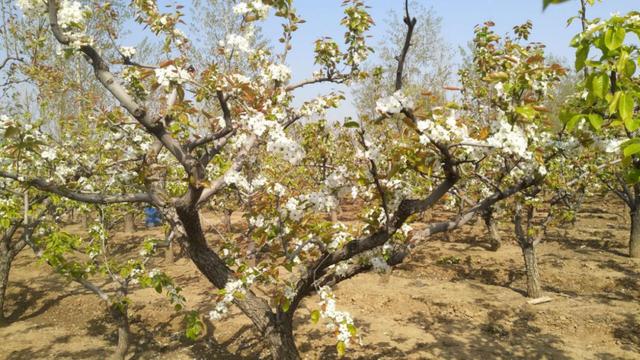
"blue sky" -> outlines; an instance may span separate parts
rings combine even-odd
[[[542,0],[417,0],[425,6],[433,8],[438,16],[442,17],[443,38],[454,49],[465,45],[472,39],[474,26],[485,21],[490,20],[496,23],[496,30],[500,33],[509,32],[513,26],[531,20],[534,25],[531,41],[539,41],[547,45],[548,52],[572,63],[574,50],[568,46],[571,39],[580,29],[578,22],[567,28],[567,19],[577,14],[580,2],[576,0],[553,6],[542,12]],[[340,40],[345,30],[338,24],[342,16],[341,0],[299,0],[294,3],[301,17],[307,21],[296,34],[293,41],[294,49],[289,56],[288,65],[293,69],[294,79],[307,78],[313,70],[313,41],[322,36],[330,36]],[[375,44],[383,38],[387,26],[385,19],[392,10],[402,11],[404,0],[366,0],[377,26],[371,31],[371,44]],[[588,17],[607,17],[613,12],[625,13],[632,10],[640,10],[640,0],[604,0],[604,2],[588,9]],[[277,39],[281,28],[272,22],[268,22],[264,32],[267,37]],[[311,97],[320,90],[327,90],[329,86],[300,91],[301,97]],[[339,113],[331,112],[330,117],[349,115],[353,113],[353,107],[347,104]],[[455,63],[459,60],[456,50]]]

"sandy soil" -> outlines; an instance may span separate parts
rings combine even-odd
[[[388,274],[364,274],[336,286],[338,306],[351,312],[357,322],[362,344],[354,346],[348,353],[347,359],[640,359],[640,262],[626,257],[627,224],[621,215],[623,206],[608,200],[594,202],[581,213],[575,227],[554,230],[538,248],[540,268],[545,294],[553,298],[552,302],[530,306],[524,296],[523,264],[520,250],[510,238],[507,223],[502,229],[506,244],[497,252],[486,251],[480,225],[421,243],[408,261]],[[102,359],[109,355],[115,343],[115,328],[97,297],[53,273],[47,265],[35,262],[32,255],[26,251],[17,259],[11,274],[7,308],[11,324],[0,328],[0,359]],[[148,289],[134,291],[132,315],[133,346],[130,352],[132,359],[259,359],[268,356],[246,318],[234,310],[231,317],[214,325],[207,320],[207,334],[193,343],[182,336],[181,315],[174,312],[163,297]],[[322,323],[311,324],[309,314],[319,300],[313,296],[298,310],[296,321],[297,342],[304,357],[310,359],[332,359],[337,357],[333,338]],[[168,270],[183,288],[190,307],[206,314],[212,308],[214,289],[184,257],[168,266],[160,258],[155,266]],[[137,242],[119,235],[124,247]],[[141,231],[135,234],[138,238],[152,232]],[[608,210],[599,209],[606,203]]]

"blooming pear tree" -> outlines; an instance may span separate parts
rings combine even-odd
[[[339,107],[343,94],[327,93],[295,105],[296,89],[320,83],[352,84],[368,75],[359,68],[371,51],[364,39],[373,22],[362,0],[344,1],[344,44],[326,37],[315,42],[315,72],[306,80],[295,82],[287,61],[293,35],[302,23],[290,0],[237,2],[232,11],[242,25],[218,43],[221,56],[197,69],[190,64],[190,52],[195,46],[179,28],[185,20],[180,6],[164,14],[154,1],[133,1],[135,20],[159,37],[164,61],[149,65],[136,62],[136,52],[119,44],[110,23],[117,21],[117,13],[107,5],[90,7],[72,0],[42,2],[22,0],[23,16],[48,23],[52,39],[61,45],[63,58],[49,52],[52,64],[85,61],[101,90],[95,92],[97,106],[82,107],[78,114],[92,131],[83,133],[73,127],[58,141],[52,136],[42,143],[54,167],[28,169],[1,163],[0,176],[41,191],[108,209],[121,209],[121,204],[149,204],[161,210],[173,234],[202,274],[216,287],[209,316],[217,321],[236,305],[253,323],[275,359],[300,359],[293,335],[293,318],[303,301],[316,293],[320,297],[308,317],[313,323],[322,320],[336,337],[336,350],[341,355],[358,341],[357,321],[341,309],[332,286],[367,270],[386,271],[406,258],[416,241],[409,224],[420,214],[446,202],[464,201],[459,212],[447,220],[427,224],[424,237],[456,229],[487,209],[543,181],[554,137],[544,124],[544,110],[538,106],[562,72],[562,68],[546,64],[539,48],[528,49],[510,41],[498,46],[497,37],[486,25],[477,29],[476,42],[487,51],[478,54],[477,68],[494,99],[480,115],[461,104],[434,105],[404,91],[405,65],[418,19],[411,17],[406,3],[404,20],[407,30],[398,61],[394,86],[375,103],[376,116],[346,121],[331,134],[355,157],[337,156],[337,149],[319,154],[313,139],[327,137],[327,128],[314,124],[328,109]],[[201,221],[201,209],[231,192],[237,192],[249,229],[238,238],[225,238],[211,245]],[[251,40],[259,23],[273,13],[284,24],[280,52]],[[348,224],[325,217],[346,194],[365,204],[358,223]],[[124,272],[111,278],[128,285],[144,268],[136,261],[120,263]],[[309,181],[310,172],[294,171],[315,164],[322,158],[329,160],[319,181]],[[73,145],[82,150],[81,163],[71,167],[69,160],[59,154]],[[93,244],[109,243],[102,219]],[[56,83],[46,77],[39,86],[55,87]],[[518,36],[526,39],[526,27],[517,29]],[[98,41],[106,33],[112,42]],[[69,166],[65,177],[59,174]]]
[[[611,176],[605,176],[605,186],[609,188],[626,203],[631,214],[631,225],[629,245],[629,253],[631,257],[640,257],[640,216],[638,211],[640,187],[638,187],[639,175],[637,155],[640,151],[638,143],[638,105],[639,101],[637,68],[639,57],[637,39],[640,33],[640,13],[633,11],[624,15],[613,14],[609,19],[603,20],[599,19],[589,20],[586,16],[586,3],[583,2],[582,13],[583,31],[574,37],[571,44],[576,50],[575,71],[584,71],[585,77],[581,87],[582,93],[580,98],[571,102],[563,117],[568,130],[587,128],[594,132],[592,147],[599,154],[599,163],[613,162],[611,154],[619,154],[623,167],[618,165],[611,167]],[[587,3],[593,6],[594,0]]]

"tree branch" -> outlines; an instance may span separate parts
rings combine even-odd
[[[122,85],[118,83],[113,74],[110,72],[108,64],[92,46],[88,45],[82,45],[80,49],[89,59],[94,71],[96,77],[99,81],[116,99],[146,130],[160,140],[165,147],[169,150],[185,169],[187,173],[192,174],[196,167],[196,160],[183,150],[179,142],[168,133],[160,121],[155,121],[151,119],[145,107],[139,104],[135,100]],[[58,23],[56,1],[50,0],[48,4],[49,21],[52,32],[57,40],[64,45],[70,45],[70,38],[63,32]]]
[[[42,191],[55,194],[73,200],[85,203],[98,204],[133,203],[151,203],[151,198],[148,193],[128,194],[111,194],[87,193],[77,192],[41,179],[34,178],[30,179],[24,179],[20,176],[0,170],[0,177],[7,178],[36,188]]]

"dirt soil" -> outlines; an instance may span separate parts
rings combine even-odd
[[[608,199],[592,202],[580,214],[574,227],[554,229],[537,249],[544,292],[553,301],[530,306],[523,294],[525,289],[522,254],[511,237],[508,224],[500,226],[506,242],[497,252],[486,251],[484,232],[479,224],[450,234],[421,242],[410,259],[387,274],[363,274],[336,286],[338,308],[351,312],[358,326],[361,343],[350,348],[346,359],[640,359],[640,262],[626,257],[627,218],[620,203]],[[32,253],[23,251],[11,272],[6,313],[10,316],[10,325],[0,328],[0,359],[102,359],[110,355],[116,340],[115,327],[95,295],[53,273],[48,265],[35,262]],[[234,309],[229,319],[213,324],[204,317],[213,307],[215,290],[200,274],[188,259],[181,258],[169,266],[160,258],[155,265],[173,275],[187,297],[189,308],[200,311],[207,326],[206,334],[196,341],[187,341],[183,335],[182,316],[174,311],[164,297],[149,289],[133,291],[131,359],[259,359],[267,357],[267,353],[247,319]],[[305,359],[337,359],[333,336],[322,323],[311,324],[309,312],[317,306],[318,297],[310,297],[296,314],[296,340]],[[134,240],[159,231],[145,230],[135,233],[135,239],[119,234],[117,238],[124,248],[134,251],[139,242]]]

